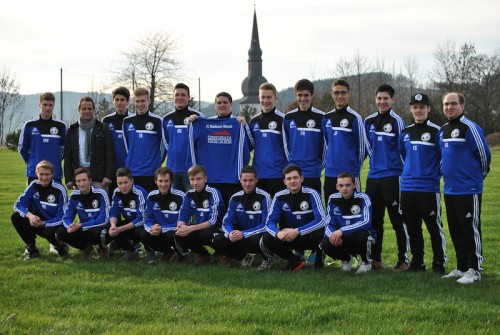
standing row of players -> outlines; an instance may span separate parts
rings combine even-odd
[[[463,96],[455,93],[446,94],[443,101],[444,113],[450,121],[441,129],[428,120],[429,100],[425,94],[413,94],[410,108],[416,123],[406,129],[402,119],[392,109],[394,90],[388,85],[378,86],[375,99],[378,110],[364,121],[348,104],[350,94],[348,82],[337,80],[332,85],[332,95],[336,108],[326,115],[312,106],[314,87],[309,80],[300,80],[295,86],[295,93],[299,107],[285,115],[276,110],[276,90],[272,84],[266,83],[261,86],[259,94],[263,112],[251,120],[250,125],[242,125],[249,134],[254,148],[254,165],[259,172],[259,186],[274,195],[283,185],[282,168],[289,163],[302,167],[305,185],[321,193],[321,170],[325,167],[325,179],[323,190],[326,200],[335,191],[337,175],[346,170],[355,176],[357,191],[361,189],[359,177],[361,167],[366,155],[370,155],[370,169],[366,185],[366,193],[370,196],[373,207],[372,225],[378,239],[372,251],[373,268],[382,267],[383,218],[386,206],[396,234],[398,247],[398,261],[394,270],[424,270],[421,222],[423,218],[430,231],[434,254],[433,271],[443,273],[446,260],[444,238],[440,216],[439,182],[441,161],[445,180],[445,201],[449,218],[450,230],[457,254],[458,267],[449,274],[458,277],[467,273],[467,281],[480,280],[482,257],[480,233],[480,200],[483,179],[487,174],[491,157],[481,129],[463,115],[465,103]],[[161,164],[165,147],[169,152],[167,164],[176,174],[175,186],[182,189],[187,183],[187,170],[196,155],[196,150],[186,151],[187,143],[196,149],[189,140],[188,129],[197,123],[191,115],[202,117],[200,113],[188,107],[189,87],[179,83],[174,92],[175,109],[162,120],[148,111],[149,97],[146,90],[136,90],[134,99],[137,115],[127,116],[122,112],[121,121],[108,124],[115,134],[115,153],[119,152],[120,145],[125,147],[125,165],[133,171],[135,181],[149,191],[154,187],[153,170]],[[223,92],[216,96],[217,119],[231,118],[231,96]],[[219,187],[227,205],[231,195],[241,186],[233,180],[208,180],[208,184]],[[226,161],[216,161],[215,167],[221,169],[225,166],[239,166]],[[408,259],[409,242],[413,253],[412,263]],[[66,173],[67,186],[73,178]],[[84,122],[81,111],[80,128]],[[123,100],[129,101],[126,93]],[[85,150],[77,150],[78,155]],[[104,161],[98,160],[101,167]],[[209,178],[212,174],[212,169],[208,173]],[[65,156],[69,150],[66,145]]]

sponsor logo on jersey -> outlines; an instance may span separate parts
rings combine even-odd
[[[353,215],[357,215],[360,214],[361,210],[360,206],[356,205],[353,205],[350,210]]]
[[[47,197],[47,201],[50,203],[54,203],[56,201],[56,197],[52,194],[49,194]]]
[[[205,209],[209,207],[209,200],[207,199],[205,200],[204,200],[202,204],[203,208],[205,208]]]
[[[392,131],[392,125],[390,123],[386,123],[383,127],[384,132],[388,133]]]
[[[309,208],[309,203],[306,201],[302,201],[299,206],[302,211],[308,210]]]
[[[307,119],[306,126],[309,128],[314,128],[316,124],[315,120],[311,119],[309,119],[308,121]]]
[[[170,202],[168,206],[171,211],[173,211],[177,210],[177,203],[174,202]]]
[[[252,206],[252,208],[256,211],[261,210],[261,203],[257,201],[255,201]]]
[[[346,119],[342,119],[340,122],[340,127],[345,128],[349,125],[349,121]]]
[[[99,203],[98,200],[93,200],[92,202],[92,206],[94,209],[99,207]]]
[[[226,144],[230,145],[232,144],[232,140],[231,133],[227,130],[220,130],[222,131],[217,131],[212,133],[208,135],[207,139],[208,143],[217,144]]]
[[[151,122],[147,122],[145,126],[145,129],[149,131],[153,130],[154,128],[154,124]]]
[[[425,142],[429,142],[431,138],[431,134],[427,132],[425,134],[424,132],[421,136],[421,140]]]
[[[451,137],[453,138],[457,138],[460,134],[460,130],[458,129],[454,129],[451,133]]]
[[[129,208],[131,209],[135,209],[136,207],[136,202],[135,200],[131,200],[129,203]]]
[[[271,121],[270,123],[269,121],[268,127],[269,129],[274,130],[277,128],[277,123],[275,121]]]
[[[50,134],[55,135],[56,135],[60,132],[59,131],[57,127],[51,127],[49,131],[50,131]]]

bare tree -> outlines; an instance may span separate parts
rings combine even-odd
[[[150,92],[151,103],[150,110],[161,114],[166,111],[166,103],[172,99],[172,93],[175,82],[180,77],[181,63],[175,59],[176,42],[167,32],[154,32],[139,40],[136,47],[132,51],[122,52],[126,60],[125,65],[117,71],[116,83],[132,87],[132,91],[139,86],[147,88]]]
[[[4,68],[0,74],[0,145],[4,145],[4,138],[7,133],[11,131],[12,127],[16,127],[18,125],[22,109],[24,108],[24,98],[19,93],[20,85],[14,76],[10,72],[10,71]]]

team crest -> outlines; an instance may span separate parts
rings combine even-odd
[[[56,197],[54,195],[50,194],[47,196],[47,201],[50,203],[54,203],[56,199]]]
[[[202,204],[203,208],[208,208],[209,206],[209,200],[205,199],[207,200],[204,200]]]
[[[342,119],[340,122],[340,126],[343,128],[345,128],[349,125],[349,121],[346,119]]]
[[[154,126],[152,122],[148,122],[147,124],[146,122],[145,129],[149,131],[150,131],[154,129]]]
[[[421,94],[417,94],[414,96],[414,100],[419,101],[421,101],[423,97],[422,96]]]
[[[431,138],[431,137],[430,133],[426,132],[427,133],[423,133],[421,136],[421,140],[425,142],[429,142]]]
[[[460,130],[458,129],[454,129],[451,133],[451,137],[453,138],[457,138],[460,134]]]
[[[255,211],[261,210],[261,203],[257,201],[256,200],[253,204],[253,206],[252,206]]]
[[[94,209],[99,207],[99,203],[98,200],[93,200],[92,202],[92,206]]]
[[[185,117],[183,121],[184,125],[187,125],[189,123],[189,119],[187,116],[186,119]]]
[[[271,121],[268,125],[268,128],[272,130],[275,130],[277,127],[277,123],[275,121]]]
[[[173,202],[170,202],[169,205],[169,209],[172,211],[176,211],[177,209],[177,203]]]
[[[304,211],[309,209],[309,205],[307,201],[302,201],[300,204],[300,208],[303,212]]]
[[[306,123],[306,126],[309,128],[314,128],[316,124],[316,123],[313,119],[309,119]]]
[[[392,131],[392,125],[390,123],[386,123],[383,127],[384,132],[388,133]]]
[[[136,207],[136,202],[135,200],[131,200],[129,203],[129,207],[132,209],[135,209]]]
[[[360,214],[361,210],[359,206],[357,205],[353,205],[351,208],[351,212],[353,215],[357,215]]]
[[[60,132],[59,131],[57,127],[51,127],[50,130],[50,134],[55,135],[56,135]]]

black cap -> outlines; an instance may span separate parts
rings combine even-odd
[[[417,93],[413,95],[412,94],[410,105],[416,104],[417,103],[421,103],[427,106],[430,106],[430,101],[428,95],[421,93]]]

